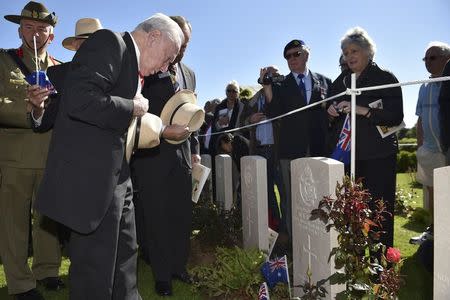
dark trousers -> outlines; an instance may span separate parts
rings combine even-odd
[[[388,247],[393,247],[394,227],[394,210],[396,181],[396,155],[392,155],[388,157],[366,160],[357,160],[355,169],[356,175],[356,179],[363,177],[363,187],[369,190],[372,196],[372,200],[369,204],[371,209],[375,210],[375,201],[379,199],[383,199],[389,214],[384,215],[385,219],[382,223],[382,230],[386,232],[381,235],[380,242],[381,242]]]
[[[185,271],[189,253],[192,222],[192,185],[191,170],[177,161],[175,165],[172,163],[162,164],[170,170],[160,170],[157,166],[159,162],[155,164],[155,158],[135,157],[133,163],[133,176],[136,180],[139,193],[139,210],[136,215],[140,218],[138,230],[141,236],[139,246],[143,256],[147,257],[156,281],[170,281],[173,274],[178,274]]]
[[[132,189],[131,180],[128,178],[116,186],[110,206],[98,228],[90,234],[82,234],[71,231],[69,243],[69,253],[71,264],[69,272],[70,288],[70,299],[77,300],[104,300],[108,299],[119,300],[134,300],[141,299],[137,289],[137,249],[135,227],[134,207],[132,201]]]
[[[270,227],[278,232],[278,228],[280,221],[280,213],[274,189],[275,168],[274,155],[274,145],[264,145],[256,147],[255,154],[263,157],[266,159],[267,171],[267,180],[268,202],[268,208],[270,213],[269,218],[269,225],[273,225]]]

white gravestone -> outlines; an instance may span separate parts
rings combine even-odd
[[[335,195],[335,190],[337,182],[342,182],[344,174],[344,165],[340,162],[328,158],[317,157],[313,158],[302,158],[291,161],[292,220],[293,252],[293,274],[294,286],[304,283],[307,279],[307,272],[309,267],[312,274],[312,280],[314,283],[321,279],[325,279],[335,272],[333,258],[328,264],[328,259],[332,248],[337,246],[337,231],[331,230],[328,234],[325,229],[325,224],[319,220],[310,221],[311,211],[316,208],[324,196]],[[334,299],[336,294],[344,289],[344,286],[331,285],[327,282],[325,286],[328,293],[326,299]],[[302,289],[298,287],[294,289],[294,296],[302,296]]]
[[[267,192],[267,182],[266,159],[259,156],[246,156],[241,158],[241,182],[242,204],[243,245],[245,249],[252,248],[257,248],[267,253],[269,250],[268,213]]]
[[[232,158],[228,155],[224,154],[220,154],[215,157],[215,166],[216,170],[215,174],[216,192],[216,200],[218,205],[221,209],[230,210],[233,206],[233,196],[232,173]]]
[[[206,195],[207,193],[206,198],[208,199],[212,199],[212,195],[213,191],[212,186],[212,172],[210,172],[206,183],[205,184],[204,191],[203,191]],[[211,156],[208,154],[202,154],[201,157],[201,164],[211,169],[212,169],[212,163]]]
[[[450,237],[449,233],[450,221],[449,217],[450,213],[450,166],[434,169],[434,251],[434,265],[433,296],[434,300],[445,300],[450,299],[450,261],[448,254],[450,251]]]

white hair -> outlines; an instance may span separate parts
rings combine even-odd
[[[169,17],[161,13],[157,13],[137,25],[134,31],[143,31],[147,33],[153,30],[157,30],[161,32],[163,36],[165,36],[170,40],[178,47],[179,49],[184,42],[184,35],[179,25]]]
[[[226,89],[230,86],[232,86],[236,88],[239,94],[240,88],[238,82],[235,80],[230,81],[227,85],[226,88]]]
[[[429,50],[430,48],[435,47],[440,49],[441,55],[448,57],[450,56],[450,45],[446,43],[438,41],[433,41],[429,43],[425,51],[425,52]]]
[[[372,39],[368,34],[366,30],[358,26],[350,29],[344,35],[341,40],[341,49],[343,50],[351,44],[356,44],[367,52],[370,60],[373,60],[376,52],[376,45]]]

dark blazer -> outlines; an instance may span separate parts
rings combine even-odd
[[[450,81],[443,81],[441,84],[440,94],[439,99],[439,103],[440,107],[439,107],[441,127],[441,142],[443,151],[446,151],[450,146]],[[450,76],[450,59],[446,65],[443,72],[442,76]]]
[[[135,49],[129,33],[118,34],[108,30],[99,30],[90,37],[76,53],[68,71],[64,86],[65,90],[60,102],[47,161],[46,168],[34,207],[41,213],[81,233],[89,233],[95,230],[101,221],[113,198],[113,192],[119,180],[119,175],[126,174],[123,170],[125,136],[133,113],[133,99],[137,91],[138,79],[138,69]]]
[[[195,92],[196,86],[196,79],[195,74],[188,66],[181,62],[178,62],[178,68],[180,69],[184,85],[188,90]],[[183,149],[185,157],[189,156],[188,161],[191,166],[190,159],[191,161],[190,154],[200,154],[200,147],[198,137],[198,133],[194,132],[188,140],[190,144],[188,149],[185,145]]]
[[[199,154],[199,144],[196,135],[191,135],[191,137],[181,144],[171,144],[162,139],[159,146],[151,149],[138,150],[135,155],[148,157],[149,159],[153,158],[155,164],[160,164],[161,170],[171,170],[170,165],[175,163],[181,160],[183,166],[190,169],[192,168],[191,159],[191,153]],[[170,74],[168,72],[164,73],[160,73],[146,77],[144,85],[142,89],[142,94],[150,99],[149,112],[158,116],[160,115],[163,108],[167,101],[175,92]],[[191,91],[195,91],[195,73],[185,65],[179,62],[178,66],[182,72],[182,76],[186,87]],[[162,177],[162,174],[157,175]]]
[[[57,65],[47,68],[47,75],[50,81],[54,86],[58,93],[50,95],[48,103],[45,108],[45,111],[41,120],[41,124],[37,127],[36,124],[33,120],[31,121],[33,130],[35,132],[41,133],[46,132],[52,129],[54,125],[59,108],[59,102],[63,92],[64,84],[64,80],[67,73],[70,67],[70,62]]]
[[[325,109],[325,105],[319,105],[304,111],[285,117],[280,120],[280,127],[278,149],[279,159],[292,159],[304,157],[309,149],[310,156],[325,156],[325,148],[326,136],[328,125],[327,114]],[[307,105],[294,77],[291,73],[286,76],[285,80],[278,84],[273,84],[273,98],[267,109],[267,113],[269,117],[274,117],[305,106]],[[329,88],[331,84],[331,80],[321,74],[310,71],[312,79],[312,92],[309,104],[323,100],[328,96]]]
[[[364,160],[387,157],[396,153],[398,148],[398,143],[395,133],[382,139],[375,125],[395,126],[400,124],[403,119],[402,92],[400,87],[383,89],[362,92],[356,99],[356,105],[368,107],[369,103],[382,98],[383,105],[383,109],[372,109],[370,118],[358,115],[356,117],[357,126],[356,135],[356,160]],[[364,70],[357,79],[356,84],[358,88],[388,84],[398,83],[397,78],[390,72],[382,69],[373,62],[369,62],[368,66]],[[342,74],[332,83],[332,94],[337,94],[346,90],[350,85],[350,73],[346,74]],[[333,134],[328,137],[332,140],[328,145],[336,145],[343,123],[345,116],[343,115],[332,121]],[[336,99],[336,102],[345,101],[351,101],[350,95],[345,95]]]
[[[192,210],[191,191],[192,187],[191,170],[191,144],[189,140],[179,144],[171,144],[162,139],[160,145],[151,149],[141,149],[136,151],[131,162],[134,185],[138,191],[133,200],[136,207],[136,223],[137,235],[141,254],[151,265],[155,279],[159,281],[170,281],[173,274],[178,274],[184,272],[188,254],[191,226]],[[145,78],[145,82],[142,91],[143,96],[150,99],[149,112],[159,116],[168,99],[175,93],[175,87],[172,76],[168,73],[160,73]],[[196,87],[193,72],[183,65],[178,69],[184,72],[185,86],[193,91]]]

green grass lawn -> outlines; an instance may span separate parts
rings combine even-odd
[[[409,238],[416,235],[424,230],[427,224],[417,222],[401,216],[395,216],[395,237],[394,246],[401,250],[402,256],[405,260],[402,271],[404,275],[405,283],[401,291],[399,299],[410,300],[425,300],[432,299],[432,274],[427,272],[422,266],[415,255],[418,246],[409,244]],[[139,290],[144,300],[151,299],[167,299],[155,295],[153,289],[154,284],[150,268],[140,260],[138,270],[138,281]],[[191,300],[192,299],[207,299],[192,291],[189,285],[174,281],[174,296],[169,299]],[[61,292],[52,292],[42,291],[46,300],[61,300],[68,299],[68,288]],[[410,183],[412,178],[407,174],[398,174],[397,179],[397,185],[405,190],[411,190]],[[0,299],[8,299],[6,284],[2,265],[0,265]],[[68,284],[68,272],[69,262],[67,258],[64,258],[60,273],[64,281]],[[418,207],[422,207],[422,189],[413,189],[416,194],[413,206]]]
[[[409,244],[410,237],[415,236],[423,232],[428,224],[423,222],[413,221],[407,218],[399,216],[395,216],[394,242],[394,246],[401,250],[402,256],[405,260],[402,269],[402,273],[404,276],[405,284],[402,288],[398,299],[411,300],[428,300],[433,298],[432,293],[432,274],[425,270],[418,258],[415,254],[419,246]],[[411,189],[410,184],[412,180],[410,174],[397,174],[397,186],[405,190],[410,191]],[[412,205],[414,207],[423,207],[423,195],[421,187],[420,189],[412,189],[417,194]]]

